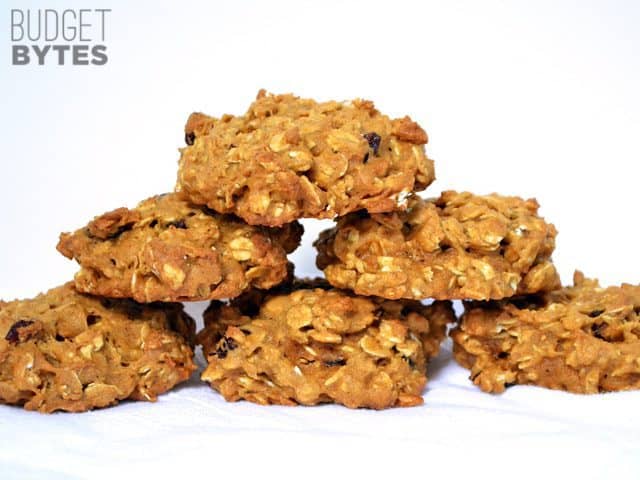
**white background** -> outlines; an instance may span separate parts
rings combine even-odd
[[[546,216],[560,231],[555,260],[566,284],[576,267],[608,284],[639,281],[638,166],[640,162],[640,2],[613,1],[449,2],[306,1],[276,2],[76,2],[4,2],[0,8],[1,170],[0,298],[28,297],[70,279],[77,267],[54,250],[59,232],[79,227],[98,214],[173,188],[184,123],[190,111],[242,114],[260,88],[323,99],[368,98],[390,116],[412,115],[429,133],[428,154],[435,159],[438,180],[426,193],[435,196],[444,188],[537,197]],[[224,403],[217,394],[195,381],[153,404],[130,404],[89,414],[44,416],[0,406],[0,478],[48,476],[109,477],[116,473],[206,472],[210,477],[279,476],[436,477],[464,473],[478,477],[582,475],[586,478],[606,475],[635,476],[640,474],[638,393],[584,397],[517,386],[502,396],[483,395],[467,382],[467,373],[450,362],[448,347],[431,372],[424,408],[379,412],[351,411],[338,407],[283,409]],[[102,67],[10,66],[9,8],[73,8],[112,8],[107,20],[108,65]],[[306,222],[305,246],[293,255],[301,273],[314,273],[312,239],[328,223]]]

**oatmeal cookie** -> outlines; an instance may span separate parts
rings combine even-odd
[[[578,393],[592,393],[623,390],[640,389],[640,286],[625,284],[619,287],[601,288],[596,280],[585,279],[579,271],[575,273],[573,287],[567,287],[542,295],[517,298],[496,302],[471,302],[467,304],[460,325],[451,333],[454,343],[454,356],[461,365],[470,369],[473,382],[486,392],[501,392],[512,384],[529,384]]]
[[[146,199],[134,209],[120,208],[97,217],[85,227],[71,234],[63,232],[57,249],[67,257],[77,260],[81,267],[75,278],[76,288],[82,292],[118,298],[132,298],[141,302],[164,301],[193,301],[235,297],[250,287],[269,288],[284,280],[287,274],[287,254],[298,246],[303,229],[299,223],[289,224],[280,229],[249,226],[236,217],[216,213],[206,208],[193,206],[172,193]]]
[[[362,295],[374,295],[391,299],[405,298],[422,299],[499,299],[514,295],[550,290],[559,286],[559,278],[550,258],[555,246],[556,229],[537,215],[537,201],[496,195],[479,196],[448,191],[435,200],[426,200],[414,195],[409,198],[407,211],[369,215],[358,212],[339,219],[335,227],[322,232],[315,244],[319,252],[316,263],[333,286],[340,288],[349,288]]]
[[[271,95],[262,91],[244,116],[223,115],[219,120],[196,112],[191,115],[185,127],[187,148],[182,149],[176,189],[196,204],[202,204],[222,213],[234,213],[253,225],[279,226],[302,217],[329,218],[362,209],[372,212],[388,212],[403,206],[404,198],[409,191],[425,189],[435,178],[433,162],[425,156],[424,147],[428,140],[425,131],[408,117],[392,119],[378,112],[371,101],[331,102],[319,103],[289,95]]]
[[[71,282],[31,299],[0,303],[0,403],[23,405],[25,409],[48,413],[59,410],[77,412],[113,405],[125,399],[154,401],[158,395],[187,380],[195,369],[192,346],[195,334],[195,324],[179,304],[161,303],[141,305],[131,300],[106,299],[78,293]]]
[[[244,399],[260,404],[309,405],[333,402],[352,408],[360,407],[378,409],[396,406],[410,406],[422,404],[422,392],[426,383],[426,362],[437,354],[447,325],[455,320],[450,302],[437,302],[427,307],[416,301],[392,301],[375,298],[359,297],[348,292],[337,290],[319,282],[309,285],[299,282],[283,291],[246,295],[228,303],[214,302],[205,316],[205,328],[198,337],[208,361],[208,366],[201,377],[229,401]]]

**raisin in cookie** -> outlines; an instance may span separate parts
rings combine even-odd
[[[427,307],[416,301],[395,301],[361,297],[323,285],[298,282],[286,291],[245,295],[227,304],[215,301],[205,316],[206,327],[198,336],[209,364],[201,377],[229,401],[244,399],[261,404],[312,405],[323,403],[339,403],[351,408],[381,409],[396,406],[410,406],[422,404],[422,392],[426,383],[426,362],[437,354],[447,325],[455,320],[450,303],[441,301]]]
[[[194,321],[183,312],[180,304],[139,304],[131,300],[106,299],[78,293],[71,282],[32,299],[0,303],[0,403],[22,405],[27,409],[48,413],[58,410],[77,412],[112,405],[126,399],[154,401],[158,395],[187,380],[195,369],[192,346],[195,332]]]
[[[454,356],[461,365],[470,369],[473,382],[486,392],[501,392],[512,384],[529,384],[578,393],[592,393],[623,390],[640,389],[640,286],[625,284],[619,287],[601,288],[596,280],[585,279],[578,271],[574,276],[574,286],[559,289],[544,295],[516,298],[498,302],[471,302],[467,304],[459,326],[451,333],[454,343]]]
[[[559,286],[559,278],[550,258],[554,249],[556,232],[554,226],[545,222],[537,213],[537,201],[496,195],[479,196],[448,191],[435,200],[425,200],[415,195],[408,198],[408,209],[403,212],[369,215],[358,212],[339,219],[335,227],[322,232],[315,244],[319,251],[317,264],[331,284],[339,288],[349,288],[362,295],[374,295],[391,299],[403,298],[424,299],[499,299],[514,295],[550,290]]]
[[[424,149],[428,137],[423,129],[408,117],[392,119],[378,112],[372,102],[361,100],[340,103],[333,101],[321,103],[288,95],[270,95],[262,91],[244,116],[223,115],[219,120],[199,113],[192,114],[185,127],[187,147],[182,150],[176,189],[196,204],[204,204],[221,213],[235,213],[250,224],[279,226],[302,217],[329,218],[362,209],[372,212],[388,212],[402,206],[405,195],[412,190],[422,190],[435,179],[433,162],[426,157]]]
[[[82,268],[75,276],[76,288],[82,292],[118,298],[129,297],[141,302],[164,301],[193,301],[235,297],[250,287],[268,288],[282,281],[287,275],[287,253],[295,249],[299,243],[303,228],[296,222],[279,229],[249,226],[236,217],[218,214],[208,209],[194,206],[171,193],[146,199],[134,209],[120,208],[96,218],[85,227],[71,234],[63,233],[57,248],[66,257],[76,259]]]

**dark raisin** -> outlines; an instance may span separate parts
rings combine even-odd
[[[368,141],[369,146],[373,151],[374,155],[378,156],[378,153],[381,141],[381,138],[377,133],[373,132],[368,132],[370,133],[366,133],[362,136]]]
[[[403,356],[403,360],[405,360],[412,369],[416,366],[414,361],[409,357]]]
[[[346,365],[346,360],[344,359],[331,359],[333,360],[328,360],[324,361],[325,366],[329,367],[338,366],[342,366]]]
[[[595,318],[601,315],[605,311],[602,309],[597,309],[599,310],[594,310],[589,313],[588,314],[589,317],[594,318]]]
[[[367,152],[364,157],[363,162],[364,163],[366,164],[368,162],[369,156],[369,152]]]
[[[190,146],[194,144],[195,138],[195,133],[193,132],[187,132],[189,133],[185,133],[185,143]]]
[[[605,340],[605,338],[603,335],[603,330],[606,328],[607,324],[605,323],[599,323],[597,324],[595,323],[591,325],[591,329],[593,336],[601,340]]]
[[[226,358],[227,354],[227,350],[224,350],[220,347],[218,347],[215,353],[215,354],[219,359],[223,359]]]
[[[86,318],[87,324],[88,325],[90,326],[95,324],[101,317],[98,315],[93,314],[89,314]]]
[[[55,337],[56,341],[61,342],[65,340],[65,337],[59,334],[55,334],[57,335]]]
[[[173,227],[177,228],[178,229],[187,229],[187,227],[186,223],[184,219],[180,219],[180,220],[173,221],[166,224],[166,228]]]
[[[14,345],[19,343],[20,339],[19,330],[30,325],[35,321],[22,319],[15,322],[10,328],[5,337],[5,340]]]
[[[219,359],[223,359],[227,357],[228,351],[236,349],[238,345],[236,341],[232,338],[224,336],[220,341],[216,350],[215,354]]]
[[[501,359],[505,359],[509,357],[509,353],[507,352],[502,351],[497,354],[497,358]]]

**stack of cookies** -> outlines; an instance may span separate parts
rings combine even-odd
[[[513,384],[532,384],[584,393],[640,388],[640,287],[628,285],[603,289],[577,272],[573,287],[562,288],[551,258],[557,229],[539,216],[536,200],[448,191],[428,201],[417,195],[435,180],[433,162],[425,155],[426,132],[408,117],[393,120],[377,111],[369,101],[319,103],[289,95],[268,95],[262,90],[245,115],[215,118],[194,112],[187,121],[175,192],[146,199],[133,209],[120,208],[99,216],[74,233],[61,235],[58,250],[81,265],[73,281],[30,300],[0,303],[0,401],[40,411],[79,411],[110,405],[124,399],[152,400],[192,375],[194,345],[201,344],[207,363],[201,378],[230,401],[243,399],[262,404],[311,405],[330,402],[374,409],[422,404],[428,360],[437,355],[450,325],[456,361],[471,370],[471,380],[486,392],[498,392]],[[316,240],[318,267],[324,271],[325,279],[297,279],[286,257],[301,244],[301,218],[336,219],[336,224]],[[178,302],[212,301],[204,315],[205,328],[196,335],[194,324]],[[464,314],[456,320],[451,300],[464,300]]]

